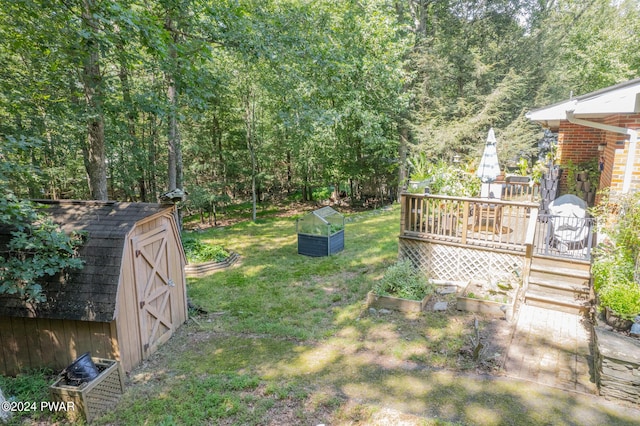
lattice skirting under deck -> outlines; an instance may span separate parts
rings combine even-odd
[[[512,276],[513,271],[521,273],[524,263],[524,255],[512,254],[493,251],[489,249],[463,247],[431,242],[399,238],[399,260],[410,259],[416,267],[427,274],[430,278],[438,280],[465,281],[473,278],[486,280]]]

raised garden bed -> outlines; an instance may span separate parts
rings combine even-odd
[[[233,252],[229,252],[229,256],[222,261],[215,261],[192,264],[185,265],[185,273],[187,277],[198,278],[206,276],[228,267],[234,264],[238,261],[240,257],[237,253]]]
[[[327,256],[340,252],[344,249],[344,231],[345,223],[344,216],[330,207],[324,207],[308,214],[296,221],[296,229],[298,237],[298,253],[304,255],[316,257]]]
[[[466,287],[456,298],[456,306],[457,310],[467,311],[495,316],[504,317],[508,320],[512,319],[515,309],[515,303],[517,299],[520,287],[518,286],[508,290],[494,290],[487,282],[478,280],[470,280]]]
[[[424,310],[432,295],[426,295],[423,299],[418,301],[388,296],[378,295],[371,291],[367,294],[367,307],[371,307],[379,309],[389,309],[404,312],[420,312]]]
[[[327,236],[298,233],[298,254],[301,254],[314,257],[328,256],[339,252],[344,249],[344,230],[341,230],[333,234]]]
[[[95,379],[77,386],[68,383],[66,377],[60,377],[50,387],[51,401],[64,403],[64,406],[71,408],[66,411],[67,417],[71,422],[76,422],[83,418],[90,424],[98,416],[113,408],[125,390],[123,373],[120,364],[115,360],[92,358],[100,373]]]
[[[606,398],[640,404],[640,339],[628,336],[611,330],[607,327],[595,324],[593,332],[595,357],[594,362],[596,381],[600,394]]]

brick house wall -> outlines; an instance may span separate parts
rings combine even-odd
[[[610,187],[612,191],[620,192],[623,188],[623,184],[629,150],[628,136],[610,132],[606,132],[607,136],[606,140],[607,144],[604,154],[605,166],[605,171],[604,175],[601,179],[601,188]],[[605,123],[619,127],[623,127],[640,130],[640,114],[631,115],[617,115],[606,118]],[[631,190],[640,190],[640,153],[637,146],[636,150],[631,183]]]
[[[604,131],[571,123],[567,121],[563,121],[560,125],[558,136],[558,147],[557,156],[560,167],[562,168],[571,161],[575,165],[587,162],[594,159],[599,159],[598,145],[605,143],[606,136]],[[560,187],[561,193],[566,193],[568,187],[567,174],[565,171],[561,176]]]
[[[610,187],[612,191],[618,192],[622,191],[629,147],[629,137],[623,134],[601,130],[571,123],[567,121],[562,121],[558,130],[558,143],[557,160],[561,168],[570,161],[574,164],[584,163],[593,159],[604,160],[604,168],[600,177],[599,189]],[[640,114],[615,114],[602,119],[589,119],[589,121],[598,122],[613,126],[630,128],[640,130]],[[640,148],[640,142],[636,150],[631,186],[632,191],[640,190]],[[568,185],[567,180],[567,174],[563,173],[560,183],[560,193],[566,193]],[[597,147],[602,144],[606,145],[604,151],[599,151]]]

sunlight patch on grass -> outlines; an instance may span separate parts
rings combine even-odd
[[[347,339],[352,340],[356,340],[361,338],[361,332],[354,326],[348,326],[341,329],[336,333],[336,337],[339,338]]]
[[[320,346],[320,347],[303,352],[295,359],[290,361],[285,365],[280,365],[283,367],[282,371],[289,373],[293,373],[296,375],[303,375],[321,372],[326,369],[330,365],[335,363],[340,359],[341,355],[339,351],[335,348],[327,346]]]
[[[335,325],[341,325],[350,323],[356,320],[362,314],[363,302],[357,303],[339,308],[334,311],[334,321],[333,321]]]
[[[384,387],[388,388],[390,392],[406,393],[408,397],[421,399],[427,396],[429,392],[433,392],[435,383],[425,382],[422,378],[418,377],[402,375],[403,376],[393,376],[384,381]]]
[[[502,420],[497,414],[495,410],[491,410],[486,407],[476,403],[472,403],[474,404],[469,404],[465,411],[468,418],[474,419],[474,421],[477,425],[488,426],[492,426],[502,424]]]
[[[265,338],[212,336],[212,338],[201,342],[179,357],[172,360],[171,367],[177,371],[192,374],[216,374],[228,372],[249,371],[259,371],[263,365],[268,365],[279,359],[286,360],[290,358],[296,345],[292,342]]]

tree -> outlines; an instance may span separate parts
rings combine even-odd
[[[16,161],[42,170],[42,176],[9,183],[17,197],[74,198],[105,198],[150,201],[172,187],[204,186],[239,201],[281,192],[310,200],[316,188],[346,189],[354,199],[387,195],[390,187],[399,188],[406,178],[405,157],[419,151],[433,159],[450,159],[454,153],[478,159],[489,127],[495,127],[500,141],[508,142],[498,149],[502,162],[529,155],[541,133],[523,118],[525,109],[563,99],[640,75],[638,3],[631,0],[578,2],[574,0],[543,2],[536,0],[457,1],[413,0],[407,2],[318,0],[310,3],[297,0],[235,1],[141,0],[38,2],[19,0],[2,5],[0,14],[0,134],[42,140]]]
[[[16,159],[23,151],[36,145],[37,141],[18,140],[10,138],[3,141],[3,149],[0,153],[0,194],[0,227],[11,236],[0,254],[0,293],[16,294],[29,303],[38,303],[45,300],[39,280],[46,276],[52,276],[62,271],[82,267],[83,263],[76,255],[76,250],[82,241],[80,234],[65,235],[34,203],[17,198],[9,188],[8,183],[36,171],[20,167]]]
[[[83,0],[81,14],[82,24],[81,33],[84,38],[83,65],[81,74],[87,111],[87,145],[83,151],[91,195],[94,200],[107,200],[106,148],[105,143],[103,107],[103,96],[100,45],[98,40],[101,30],[96,17],[98,11],[94,0]]]
[[[531,24],[540,18],[539,1],[502,1],[490,2],[468,1],[464,2],[439,2],[428,5],[428,32],[411,57],[417,78],[414,94],[415,100],[412,119],[415,150],[425,152],[434,157],[448,160],[456,154],[479,159],[488,128],[493,127],[512,135],[511,126],[515,129],[524,109],[531,106],[539,83],[536,79],[539,60],[531,51]],[[514,153],[529,152],[535,144],[538,132],[530,127],[517,126],[528,133],[519,135],[517,144],[509,140],[509,150],[498,150],[502,160],[509,160]]]

